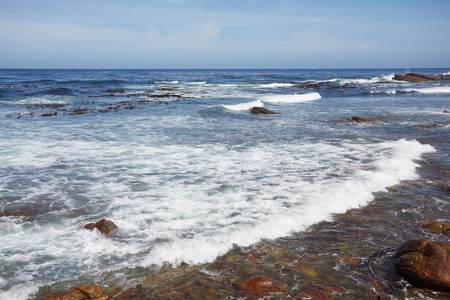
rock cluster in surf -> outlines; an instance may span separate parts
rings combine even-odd
[[[83,285],[67,291],[58,293],[47,297],[42,300],[113,300],[113,297],[109,295],[104,293],[104,290],[100,287],[96,285],[88,284]]]
[[[430,75],[415,73],[408,73],[403,75],[401,74],[395,74],[393,79],[398,81],[417,82],[438,81],[450,80],[450,75],[443,74],[437,75]]]

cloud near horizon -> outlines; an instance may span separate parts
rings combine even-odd
[[[318,1],[321,5],[312,4],[308,1],[230,1],[219,5],[212,1],[192,1],[188,0],[170,1],[78,1],[74,4],[66,1],[43,1],[40,6],[28,1],[6,1],[6,9],[0,13],[0,67],[61,68],[295,68],[330,67],[334,68],[357,67],[450,67],[450,60],[446,50],[450,43],[446,36],[450,23],[450,17],[442,13],[431,14],[440,7],[412,8],[415,2],[411,0],[408,10],[404,5],[373,9],[363,5],[334,5],[329,1]],[[450,8],[450,4],[443,1],[429,1],[442,7]],[[404,14],[396,16],[396,10],[402,10]]]

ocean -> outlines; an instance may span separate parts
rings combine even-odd
[[[395,73],[449,74],[450,69],[248,70],[66,70],[0,69],[0,299],[33,299],[85,283],[94,283],[104,287],[131,288],[167,266],[204,266],[257,248],[267,254],[249,271],[241,271],[242,277],[258,274],[285,282],[293,298],[310,283],[337,287],[350,297],[371,290],[399,298],[423,297],[440,299],[441,295],[402,285],[386,284],[395,277],[384,262],[372,262],[373,277],[367,267],[369,255],[387,248],[395,248],[412,237],[446,241],[446,237],[424,231],[417,222],[433,219],[447,219],[450,206],[448,191],[450,163],[450,113],[450,81],[410,83],[393,79]],[[103,218],[113,221],[119,228],[106,237],[82,227]],[[248,112],[254,106],[266,108],[279,114],[255,115]],[[371,122],[347,122],[354,116],[378,119]],[[340,260],[344,254],[357,260],[354,264]]]

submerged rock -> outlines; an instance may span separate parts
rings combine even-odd
[[[393,79],[399,81],[416,82],[437,81],[442,80],[450,80],[450,75],[430,75],[415,73],[408,73],[403,75],[401,74],[395,74]]]
[[[450,123],[443,123],[439,124],[423,124],[418,126],[419,129],[426,129],[441,128],[449,125]]]
[[[301,293],[297,295],[298,300],[299,299],[305,299],[328,300],[335,300],[342,299],[342,295],[346,292],[343,289],[335,287],[331,287],[320,285],[312,285],[303,289]]]
[[[377,294],[373,292],[369,292],[357,298],[356,300],[390,300],[393,299],[389,296],[384,296]]]
[[[379,119],[373,118],[366,118],[355,116],[354,115],[351,119],[347,119],[348,122],[369,122],[380,121]]]
[[[432,220],[428,220],[430,221],[424,221],[417,224],[431,232],[436,233],[442,233],[446,235],[446,236],[450,236],[450,222],[444,221]]]
[[[395,267],[397,272],[405,278],[410,283],[415,286],[432,290],[446,292],[450,292],[450,242],[435,242],[427,240],[412,240],[403,244],[396,252],[396,262]]]
[[[110,232],[118,228],[118,226],[111,221],[104,219],[102,219],[96,223],[90,223],[84,226],[84,228],[92,231],[95,227],[96,228],[103,234],[107,236],[108,236]]]
[[[263,277],[254,277],[247,280],[243,281],[239,283],[237,289],[242,292],[257,294],[264,294],[272,292],[285,292],[287,289],[285,285],[275,280]]]
[[[68,291],[58,293],[47,297],[42,300],[114,300],[110,295],[104,293],[104,291],[100,286],[90,284],[86,284],[81,286],[74,288]]]
[[[250,109],[250,113],[253,114],[279,114],[279,113],[272,111],[262,107],[254,107]]]

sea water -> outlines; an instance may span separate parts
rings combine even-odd
[[[0,73],[0,278],[0,299],[25,299],[43,287],[58,283],[65,288],[87,281],[104,286],[138,284],[146,275],[136,275],[141,267],[156,269],[164,264],[199,264],[212,261],[235,246],[245,247],[266,239],[286,237],[348,210],[363,207],[374,200],[374,193],[381,192],[402,182],[420,180],[417,170],[424,158],[448,161],[449,116],[442,111],[449,108],[450,86],[448,82],[411,83],[392,80],[394,73],[418,72],[430,74],[443,74],[449,69],[395,70],[24,70],[2,69]],[[103,218],[113,221],[119,228],[106,237],[82,227]],[[248,110],[257,105],[279,113],[271,115],[251,115]],[[354,116],[378,118],[374,123],[350,123],[345,120]],[[425,124],[434,126],[434,134],[417,128]]]

